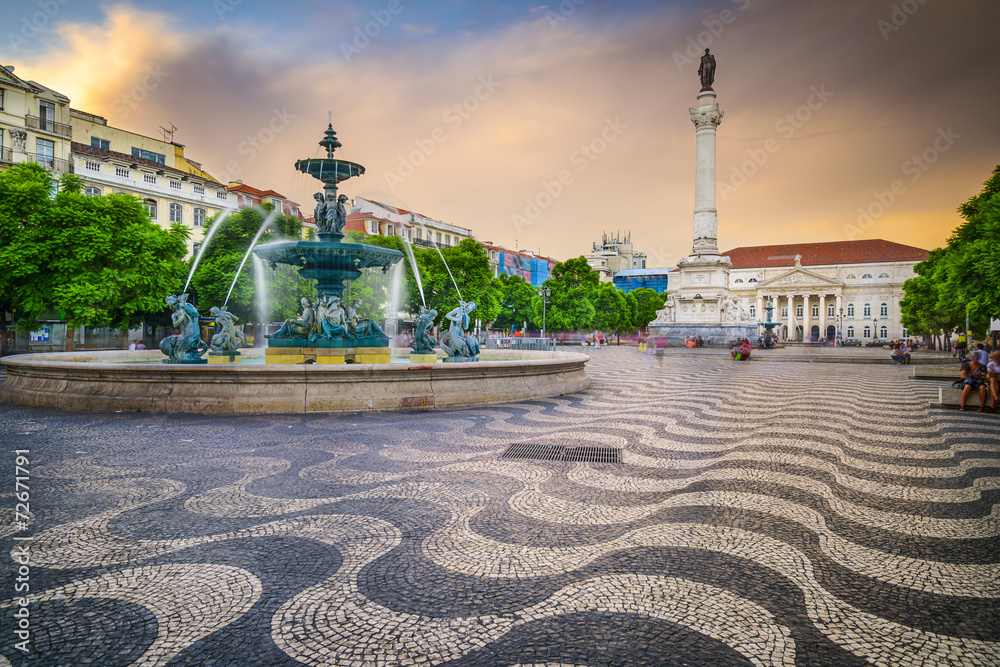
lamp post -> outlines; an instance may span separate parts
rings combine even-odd
[[[547,301],[551,296],[551,290],[548,286],[543,286],[540,291],[543,302],[543,320],[542,337],[545,338],[546,322],[546,307]]]
[[[838,336],[840,339],[842,346],[843,344],[843,326],[844,308],[840,306],[839,313],[839,321]]]
[[[873,318],[873,322],[872,341],[873,342],[878,338],[877,333],[877,324],[878,320],[877,318]]]

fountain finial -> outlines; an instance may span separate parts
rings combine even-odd
[[[336,132],[332,127],[332,123],[329,123],[327,131],[326,129],[324,138],[318,142],[320,146],[326,149],[328,158],[333,158],[334,151],[342,146],[341,142],[337,139]]]

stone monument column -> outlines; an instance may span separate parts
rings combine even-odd
[[[723,116],[716,101],[716,92],[710,87],[702,89],[698,95],[699,107],[688,109],[696,129],[696,168],[695,205],[693,221],[693,241],[692,256],[709,255],[719,255],[717,242],[718,224],[716,205],[716,132]]]

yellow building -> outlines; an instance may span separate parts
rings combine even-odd
[[[72,173],[72,165],[70,156],[72,132],[70,122],[69,98],[33,81],[23,80],[14,74],[14,67],[0,67],[0,169],[22,162],[39,162],[58,174]]]
[[[71,108],[70,115],[73,140],[71,150],[74,172],[84,180],[86,194],[94,196],[113,192],[132,194],[142,199],[151,219],[166,227],[177,220],[193,229],[189,242],[190,250],[194,252],[204,237],[206,220],[222,210],[236,207],[236,197],[221,183],[202,170],[200,164],[185,157],[183,145],[154,138],[110,126],[103,117]]]

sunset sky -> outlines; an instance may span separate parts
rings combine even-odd
[[[844,0],[820,3],[797,0],[639,1],[565,0],[561,3],[380,0],[350,2],[218,0],[102,4],[84,0],[0,0],[0,63],[15,66],[18,75],[67,94],[73,107],[105,116],[112,125],[153,136],[170,121],[178,127],[174,138],[213,175],[276,190],[306,205],[319,182],[293,171],[296,158],[315,156],[329,114],[344,146],[338,154],[367,166],[367,175],[342,184],[342,192],[392,203],[474,231],[479,239],[534,250],[561,260],[587,252],[603,232],[630,231],[636,247],[649,253],[649,266],[672,266],[691,251],[695,136],[688,112],[699,90],[697,59],[707,45],[719,61],[714,88],[725,116],[718,131],[719,247],[878,237],[929,249],[940,246],[960,220],[955,207],[979,191],[1000,158],[999,2],[982,0]]]

